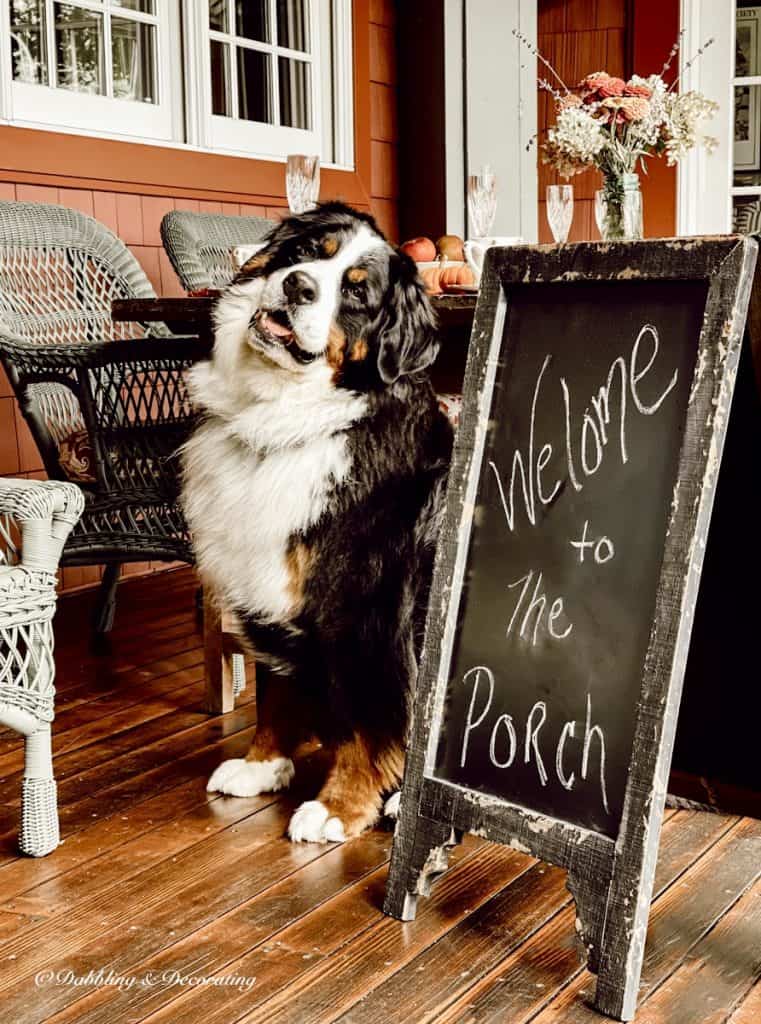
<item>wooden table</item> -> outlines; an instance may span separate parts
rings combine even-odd
[[[475,294],[432,296],[432,303],[437,314],[442,344],[439,356],[432,370],[433,384],[438,391],[460,393],[476,300]],[[174,333],[212,338],[212,313],[217,295],[193,297],[114,300],[112,307],[113,321],[132,321],[140,323],[165,322]]]

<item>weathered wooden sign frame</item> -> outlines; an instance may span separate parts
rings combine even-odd
[[[414,919],[417,895],[428,895],[431,882],[446,869],[448,851],[467,831],[512,846],[568,870],[568,887],[576,902],[577,930],[587,954],[589,968],[598,975],[595,1005],[602,1012],[625,1021],[635,1012],[667,782],[705,545],[742,342],[758,246],[751,238],[726,237],[490,250],[486,257],[465,377],[462,414],[449,481],[446,514],[438,549],[403,788],[384,910],[402,920]],[[650,635],[644,665],[622,821],[615,839],[435,777],[434,763],[448,684],[475,505],[511,288],[534,283],[565,283],[571,303],[573,282],[631,280],[705,281],[708,289]]]

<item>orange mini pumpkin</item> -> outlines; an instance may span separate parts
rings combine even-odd
[[[470,268],[465,264],[448,265],[448,261],[442,261],[438,266],[425,268],[421,273],[421,277],[426,286],[427,291],[431,294],[440,294],[449,286],[466,286],[475,284],[475,277]]]

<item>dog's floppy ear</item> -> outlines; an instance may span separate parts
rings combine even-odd
[[[245,262],[239,269],[233,280],[235,284],[241,283],[256,277],[263,276],[279,245],[293,233],[291,218],[274,224],[261,241],[263,247]]]
[[[425,369],[434,361],[439,351],[436,318],[413,260],[404,253],[396,252],[391,258],[390,268],[392,280],[374,329],[378,343],[378,370],[383,381],[390,385],[401,376]]]

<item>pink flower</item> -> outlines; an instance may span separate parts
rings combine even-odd
[[[613,77],[604,72],[600,72],[586,77],[580,85],[584,102],[590,104],[607,98],[623,96],[626,85],[622,78]]]
[[[650,104],[647,99],[639,97],[610,97],[601,102],[600,107],[604,112],[608,123],[617,123],[641,121],[647,116],[650,110]]]
[[[558,106],[560,110],[564,110],[572,108],[577,108],[582,106],[582,101],[580,97],[573,93],[568,93],[563,95],[558,102]]]
[[[624,117],[627,122],[636,122],[644,120],[648,115],[650,111],[650,103],[648,99],[643,97],[636,96],[634,97],[627,97],[622,100],[621,107]]]
[[[636,97],[649,100],[652,97],[653,91],[650,87],[644,84],[630,82],[625,84],[625,89],[623,95],[629,97]]]

